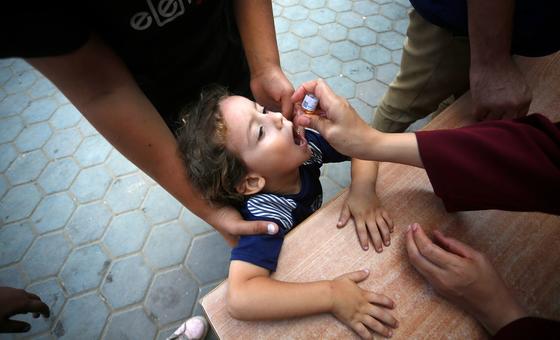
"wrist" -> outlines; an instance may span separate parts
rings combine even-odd
[[[520,318],[528,316],[527,312],[513,297],[509,292],[503,292],[503,298],[495,298],[494,301],[484,306],[488,307],[476,314],[477,319],[482,323],[489,333],[493,335],[508,324]]]

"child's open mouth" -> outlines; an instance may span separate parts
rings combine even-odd
[[[294,143],[299,146],[305,146],[307,143],[306,138],[305,140],[304,128],[299,126],[293,125],[293,135]]]

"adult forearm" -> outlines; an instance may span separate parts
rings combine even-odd
[[[332,307],[332,289],[330,281],[321,281],[306,283],[292,283],[277,281],[267,277],[255,277],[236,287],[229,287],[230,291],[228,295],[228,310],[233,317],[242,320],[270,320],[290,318],[316,314],[330,312]]]
[[[272,9],[272,2],[264,0],[236,0],[234,3],[237,23],[252,76],[264,72],[269,67],[273,66],[280,67],[280,62],[276,39]]]
[[[471,67],[479,65],[486,65],[494,63],[500,63],[503,58],[510,58],[511,40],[514,9],[514,0],[495,0],[491,1],[483,0],[468,0],[468,12],[469,38],[471,54]]]

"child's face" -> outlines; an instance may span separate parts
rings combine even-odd
[[[255,172],[266,178],[274,178],[290,172],[296,169],[312,155],[305,141],[296,136],[292,122],[284,118],[280,112],[263,112],[263,107],[243,97],[237,96],[231,96],[221,101],[220,106],[227,129],[226,137],[228,149],[240,157],[250,172]]]

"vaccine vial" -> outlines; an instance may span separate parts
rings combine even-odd
[[[309,114],[315,114],[315,111],[317,108],[319,101],[317,97],[310,93],[307,93],[304,98],[301,104],[301,107],[304,113]]]

